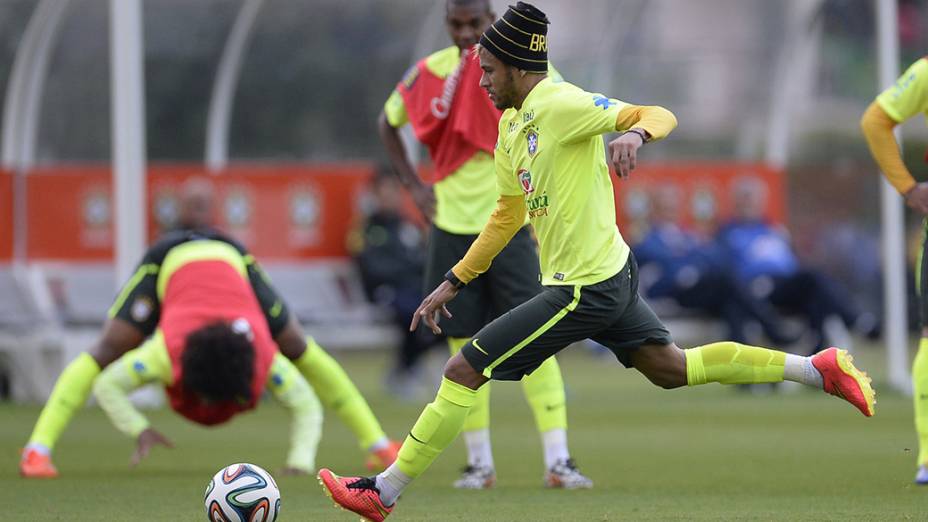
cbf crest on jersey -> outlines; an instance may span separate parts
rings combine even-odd
[[[518,177],[524,193],[527,194],[533,193],[535,189],[533,185],[532,180],[531,173],[526,169],[520,169],[518,172]]]
[[[537,133],[533,128],[527,132],[526,136],[527,142],[527,151],[529,156],[532,157],[537,153],[539,142],[539,138]]]

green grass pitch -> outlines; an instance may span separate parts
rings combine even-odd
[[[498,477],[497,487],[490,491],[457,491],[451,485],[464,461],[463,444],[458,440],[401,499],[391,521],[565,520],[570,521],[674,520],[928,520],[928,487],[913,486],[915,440],[910,399],[880,389],[881,352],[868,350],[857,359],[865,369],[875,370],[878,394],[877,417],[866,419],[840,399],[808,391],[759,396],[716,385],[666,392],[650,385],[638,373],[621,369],[612,358],[594,358],[573,347],[561,359],[568,387],[570,447],[582,470],[597,482],[590,491],[547,491],[541,487],[542,469],[540,441],[517,383],[494,383],[492,430]],[[22,481],[15,472],[18,453],[38,413],[38,407],[0,405],[0,500],[5,520],[50,521],[205,520],[202,497],[207,480],[222,466],[239,461],[255,462],[273,473],[284,463],[289,429],[287,414],[272,402],[215,430],[195,427],[165,409],[150,413],[155,425],[176,442],[175,450],[157,450],[137,469],[127,469],[133,443],[114,430],[97,408],[83,409],[60,442],[55,457],[63,478],[52,481]],[[380,393],[380,375],[387,362],[383,354],[338,355],[392,436],[401,438],[421,410],[421,404],[401,404]],[[281,521],[350,521],[358,518],[334,509],[313,477],[278,477],[282,498]],[[363,457],[350,433],[335,417],[328,416],[317,463],[343,474],[363,472]]]

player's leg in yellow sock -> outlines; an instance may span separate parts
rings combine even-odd
[[[462,429],[467,455],[468,466],[483,470],[495,468],[489,431],[490,421],[490,383],[488,382],[477,390],[474,401],[466,416]],[[469,340],[468,338],[448,338],[448,344],[452,356],[458,353]],[[475,484],[469,482],[480,482],[475,479],[468,479],[466,471],[464,476],[454,483],[456,487],[467,488],[477,488]]]
[[[101,370],[97,362],[87,353],[82,353],[63,370],[56,383],[51,394],[42,411],[34,428],[28,444],[32,446],[38,445],[51,451],[77,410],[85,404],[92,387],[92,383]]]
[[[567,442],[566,430],[567,426],[565,389],[562,375],[556,358],[552,356],[546,360],[530,374],[525,376],[521,381],[524,393],[533,413],[537,428],[542,437],[545,469],[550,470],[558,464],[567,462],[570,458]]]
[[[435,400],[427,406],[414,425],[401,448],[397,462],[398,468],[411,478],[417,477],[426,470],[436,457],[455,439],[462,429],[468,411],[474,404],[476,397],[476,391],[443,378]]]
[[[564,384],[559,366],[556,358],[552,356],[546,360],[535,370],[521,380],[524,394],[532,410],[538,431],[542,433],[555,429],[567,429],[566,406]]]
[[[350,428],[357,438],[362,449],[371,450],[374,445],[387,441],[385,434],[366,401],[338,362],[328,354],[311,338],[307,338],[307,349],[294,363],[311,384],[325,407],[332,409],[343,422]]]
[[[477,391],[443,378],[435,400],[428,404],[410,431],[401,448],[397,460],[376,478],[381,498],[385,505],[391,505],[408,484],[423,473],[457,436],[462,430],[468,411],[473,405],[476,399]]]
[[[715,382],[726,384],[744,384],[780,382],[784,380],[784,368],[787,354],[783,352],[726,341],[709,344],[684,351],[686,362],[687,384],[691,386]]]
[[[923,337],[920,342],[919,349],[913,363],[912,371],[915,408],[915,423],[919,441],[918,466],[928,466],[928,337]]]

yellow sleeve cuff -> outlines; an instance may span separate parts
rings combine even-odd
[[[892,118],[878,102],[872,102],[864,113],[860,125],[873,157],[889,183],[901,194],[905,194],[917,183],[906,167],[902,159],[893,131],[897,123]]]
[[[465,255],[452,269],[453,274],[464,283],[470,282],[488,269],[493,260],[502,250],[523,225],[525,221],[526,211],[525,201],[523,195],[511,196],[499,196],[496,210],[492,213],[487,223]]]
[[[648,106],[626,105],[619,111],[616,123],[616,131],[622,131],[634,128],[641,128],[649,133],[652,141],[657,141],[667,136],[677,125],[677,119],[671,111],[659,106]]]

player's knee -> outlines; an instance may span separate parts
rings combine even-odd
[[[671,389],[681,387],[687,384],[685,355],[681,349],[672,344],[665,346],[650,346],[637,350],[632,359],[634,366],[654,384],[665,389]]]
[[[685,373],[681,376],[680,374],[673,372],[666,372],[653,375],[648,375],[647,378],[654,384],[664,389],[675,389],[686,385],[686,378]]]
[[[454,382],[472,389],[477,389],[488,380],[480,373],[477,372],[463,356],[459,352],[450,358],[445,366],[443,374],[445,378]]]

